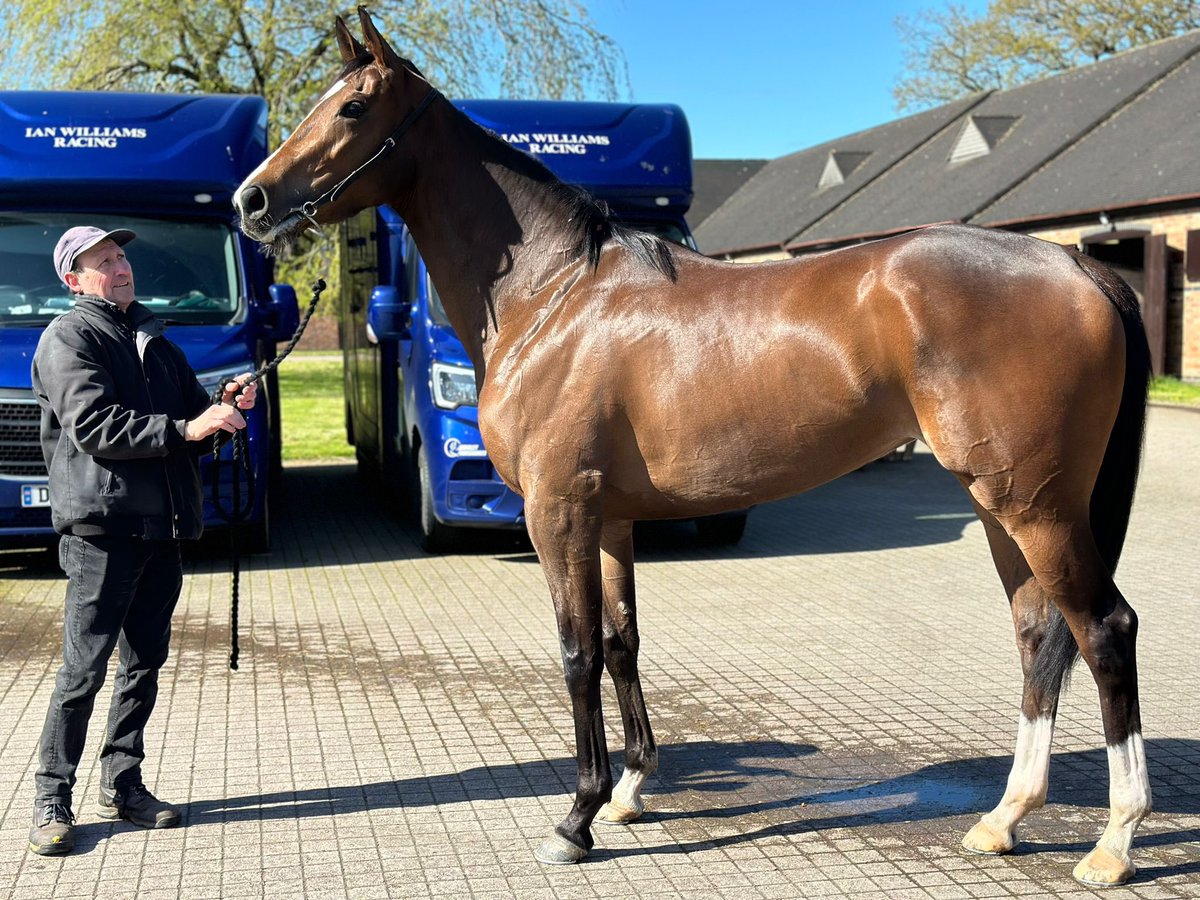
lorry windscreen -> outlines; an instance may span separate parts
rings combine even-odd
[[[52,261],[54,247],[62,233],[74,225],[89,224],[107,229],[130,228],[138,237],[124,248],[132,268],[137,299],[165,322],[177,325],[230,323],[239,310],[240,283],[235,236],[230,226],[221,222],[173,220],[63,212],[0,212],[0,327],[41,326],[75,305],[68,288],[58,280]]]

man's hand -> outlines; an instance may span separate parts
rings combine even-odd
[[[237,408],[224,404],[214,404],[206,409],[196,418],[187,422],[185,426],[185,436],[188,441],[195,441],[204,440],[220,430],[232,433],[244,428],[246,424],[245,420]]]
[[[243,388],[247,381],[252,377],[252,373],[243,373],[225,385],[222,400],[222,404],[232,404],[236,401],[236,405],[239,409],[248,410],[253,408],[256,394],[256,383],[251,383]]]

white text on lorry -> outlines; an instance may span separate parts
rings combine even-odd
[[[139,127],[102,126],[43,126],[41,127],[26,127],[25,132],[26,139],[46,138],[51,140],[51,147],[55,149],[64,148],[99,148],[112,149],[117,147],[120,139],[146,139],[147,129]]]
[[[565,154],[586,155],[591,146],[609,146],[610,142],[609,136],[601,134],[519,133],[502,134],[505,140],[534,154],[557,155]]]

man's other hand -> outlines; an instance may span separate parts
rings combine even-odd
[[[207,408],[199,416],[185,424],[185,438],[190,441],[198,441],[209,437],[220,430],[232,433],[244,428],[246,424],[245,420],[237,408],[224,404],[216,404]]]
[[[252,373],[243,373],[225,385],[222,400],[222,404],[233,404],[236,400],[236,405],[239,409],[248,410],[253,408],[256,395],[256,383],[245,384],[252,377]]]

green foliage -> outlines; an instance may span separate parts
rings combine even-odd
[[[332,228],[317,237],[307,234],[301,237],[296,248],[287,255],[277,258],[275,264],[275,281],[294,285],[302,313],[311,299],[311,285],[319,278],[324,279],[327,285],[318,304],[315,316],[336,316],[340,286],[339,246],[334,237],[336,231]]]
[[[44,0],[8,0],[0,12],[9,47],[0,69],[4,85],[29,89],[64,88],[262,94],[270,105],[272,144],[304,115],[340,67],[333,18],[340,13],[357,30],[355,10],[326,0],[162,0],[149,4],[135,0],[94,0],[83,4]],[[594,28],[582,0],[413,0],[385,3],[371,15],[400,55],[408,56],[447,95],[612,99],[629,91],[624,57],[612,40]]]
[[[1151,382],[1149,397],[1151,402],[1200,407],[1200,383],[1192,382],[1185,382],[1173,377],[1158,377]]]
[[[357,31],[355,10],[326,0],[158,0],[149,4],[135,0],[93,0],[87,3],[64,3],[57,0],[9,0],[0,10],[0,22],[9,40],[8,52],[0,64],[0,83],[23,90],[56,88],[259,94],[268,100],[270,142],[274,147],[306,113],[341,67],[333,25],[339,13]],[[612,99],[629,92],[624,57],[614,42],[594,28],[582,0],[412,0],[385,3],[371,15],[397,52],[410,58],[448,96],[493,96]],[[302,301],[316,276],[330,283],[319,312],[329,314],[338,291],[336,242],[327,237],[303,242],[294,255],[277,261],[276,280],[294,284]]]
[[[355,449],[346,442],[344,399],[343,365],[340,354],[296,351],[279,368],[283,450],[283,460],[288,461],[323,459],[353,458]]]
[[[899,110],[912,110],[943,103],[978,91],[1008,88],[1200,27],[1200,0],[991,0],[985,13],[973,16],[957,4],[895,20],[904,52],[904,71],[893,91]]]

